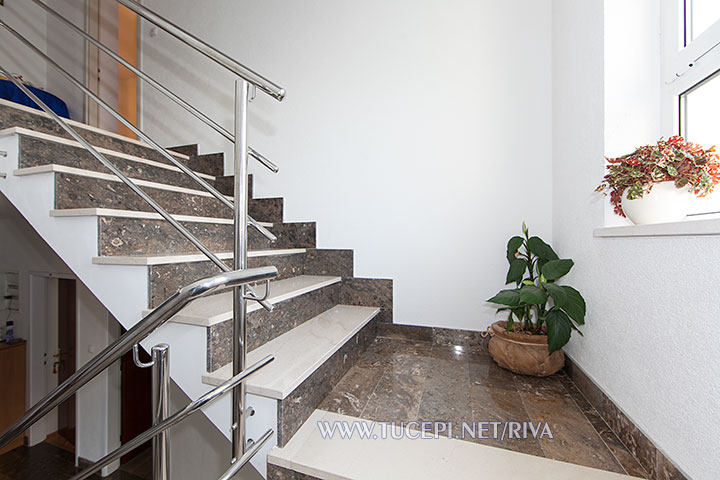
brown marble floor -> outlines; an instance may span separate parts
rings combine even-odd
[[[42,443],[32,447],[19,447],[0,456],[0,480],[65,480],[81,470],[74,467],[74,454],[70,451],[48,443]],[[145,480],[151,478],[150,476],[140,476],[124,471],[124,466],[109,476],[103,478],[107,480]],[[93,475],[90,479],[100,479],[100,475]]]
[[[462,422],[547,422],[553,434],[552,440],[548,437],[506,440],[480,439],[464,439],[492,446],[644,478],[648,475],[563,372],[543,379],[514,374],[497,366],[485,349],[441,346],[433,343],[383,338],[378,337],[318,408],[370,420],[398,422],[452,422],[452,436],[460,436]]]

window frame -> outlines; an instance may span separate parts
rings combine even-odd
[[[683,107],[681,100],[684,94],[697,87],[720,70],[720,18],[698,37],[686,44],[686,4],[693,0],[663,0],[662,21],[661,29],[662,35],[662,130],[663,136],[683,135],[682,114]]]

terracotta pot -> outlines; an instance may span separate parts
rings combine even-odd
[[[493,323],[490,330],[491,337],[489,344],[489,352],[494,361],[501,367],[520,374],[542,377],[552,375],[563,367],[565,360],[563,351],[559,350],[550,355],[546,335],[531,335],[506,331],[507,322],[501,321]]]

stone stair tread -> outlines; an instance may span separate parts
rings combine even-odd
[[[198,299],[187,306],[171,319],[172,322],[207,327],[232,319],[232,292],[228,291],[215,295]],[[278,303],[333,284],[341,282],[342,278],[338,276],[299,275],[297,276],[271,282],[269,302]],[[248,302],[247,312],[249,313],[262,308],[258,302]],[[263,296],[265,291],[265,284],[255,286],[255,290],[258,295]]]
[[[198,254],[161,255],[103,256],[93,258],[93,264],[102,265],[133,265],[144,266],[185,263],[200,262],[209,261],[205,254]],[[301,254],[308,252],[306,248],[298,248],[296,249],[284,249],[254,250],[248,251],[248,258],[259,257]],[[215,255],[222,260],[233,259],[233,252],[220,252]]]
[[[283,448],[276,447],[268,454],[267,463],[322,480],[355,480],[370,479],[377,480],[407,478],[432,480],[450,478],[487,478],[509,480],[611,480],[630,479],[634,477],[507,450],[458,439],[444,437],[432,438],[413,438],[398,431],[394,439],[390,429],[402,427],[388,427],[386,437],[382,438],[382,427],[375,422],[317,409]],[[318,427],[318,422],[328,422],[330,426],[338,422],[364,422],[372,428],[371,438],[361,438],[357,433],[351,438],[342,438],[338,433],[332,438],[324,438]]]
[[[247,388],[249,393],[282,400],[286,397],[380,312],[379,307],[370,307],[343,305],[338,305],[315,317],[248,353],[248,365],[252,364],[269,355],[275,355],[274,361],[250,377],[247,382]],[[203,383],[217,386],[232,377],[232,365],[228,364],[213,372],[203,376]]]
[[[79,142],[61,137],[29,129],[22,127],[16,126],[0,130],[0,137],[15,135],[29,137],[75,147],[79,149],[85,149]],[[98,152],[107,156],[120,158],[132,161],[137,163],[177,172],[182,172],[179,168],[169,163],[163,163],[137,156],[98,146],[93,145]],[[200,172],[194,172],[199,176],[209,181],[214,181],[217,177]],[[184,162],[190,159],[188,156],[178,153],[172,152],[172,156]],[[102,166],[98,161],[98,167]]]
[[[50,211],[50,215],[54,217],[70,217],[87,216],[106,217],[125,218],[155,220],[162,220],[162,217],[157,213],[131,210],[127,210],[104,208],[76,208],[72,209],[56,209]],[[235,222],[230,218],[206,217],[187,215],[171,215],[175,220],[183,222],[205,223],[232,224]],[[276,224],[269,222],[257,222],[267,228],[271,228]]]
[[[60,173],[120,183],[123,183],[117,176],[110,174],[56,164],[48,164],[44,165],[17,169],[13,171],[13,175],[18,176],[23,176],[50,173]],[[201,196],[212,197],[210,193],[204,190],[199,190],[178,186],[155,182],[129,177],[137,186]],[[231,199],[231,197],[226,198]]]
[[[106,130],[74,120],[68,119],[63,119],[69,126],[114,139],[121,141],[120,142],[139,146],[150,150],[154,150],[152,146],[140,140],[124,136],[117,133]],[[34,116],[50,119],[49,115],[43,111],[4,99],[0,99],[0,108],[11,108],[23,112],[28,113]],[[185,155],[178,153],[173,156],[189,158]],[[36,132],[35,129],[30,131]]]

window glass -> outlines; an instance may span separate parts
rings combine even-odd
[[[720,20],[720,1],[716,0],[685,0],[686,30],[686,45],[699,36],[717,21]]]
[[[681,123],[683,134],[687,140],[707,148],[714,145],[720,150],[720,71],[681,96]]]

